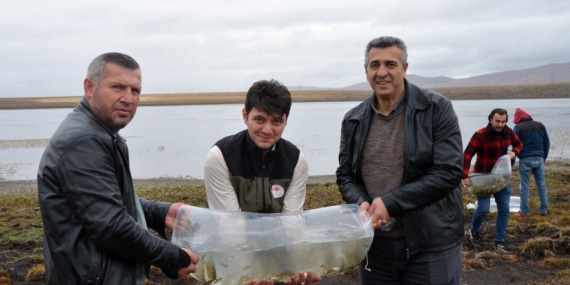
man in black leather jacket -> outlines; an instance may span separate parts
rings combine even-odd
[[[348,203],[357,203],[372,215],[372,222],[376,230],[374,240],[367,257],[360,265],[360,276],[362,284],[460,284],[462,260],[462,242],[464,231],[462,195],[460,187],[462,172],[462,141],[457,117],[449,100],[441,95],[415,86],[405,79],[407,67],[407,49],[404,42],[395,37],[380,37],[369,42],[365,52],[365,69],[367,78],[374,92],[372,96],[348,112],[343,119],[342,124],[337,182],[343,198]]]
[[[154,265],[162,269],[167,276],[174,278],[194,272],[199,256],[187,249],[183,249],[149,232],[147,226],[163,234],[166,227],[172,229],[180,203],[173,204],[139,199],[134,189],[128,163],[128,150],[124,140],[117,132],[130,122],[136,112],[141,88],[141,75],[138,63],[128,55],[117,53],[106,53],[94,59],[88,69],[87,77],[84,81],[85,96],[61,124],[51,139],[40,162],[37,179],[39,200],[44,229],[44,250],[46,270],[46,284],[144,284],[148,267]]]

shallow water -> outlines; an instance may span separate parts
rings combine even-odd
[[[165,177],[202,179],[203,175],[203,164],[208,150],[218,139],[242,130],[245,126],[241,118],[242,104],[229,104],[225,105],[203,105],[139,107],[135,119],[120,133],[126,138],[129,146],[132,172],[134,178],[140,179]],[[31,180],[35,178],[39,161],[48,140],[60,123],[71,109],[37,109],[32,110],[0,110],[0,180]],[[360,102],[317,102],[313,103],[294,103],[283,137],[295,143],[302,151],[306,157],[309,165],[309,175],[330,175],[335,173],[338,162],[338,154],[340,134],[340,123],[345,113]],[[544,123],[548,130],[551,140],[551,149],[549,159],[570,159],[570,129],[566,123],[570,118],[570,99],[526,99],[522,100],[457,100],[452,102],[457,113],[465,146],[475,130],[486,126],[488,113],[495,107],[502,107],[508,110],[510,116],[508,125],[512,127],[512,120],[515,108],[520,107],[532,115],[535,119]]]

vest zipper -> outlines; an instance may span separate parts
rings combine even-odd
[[[266,209],[266,201],[265,176],[265,158],[261,167],[262,171],[261,179],[262,185],[261,184],[262,196],[262,208],[264,213]]]

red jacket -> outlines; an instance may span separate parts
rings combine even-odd
[[[511,128],[507,126],[499,133],[493,130],[492,126],[489,123],[486,127],[476,131],[470,140],[464,152],[464,159],[463,178],[468,178],[472,158],[476,153],[477,159],[474,168],[474,173],[489,173],[492,171],[493,167],[500,156],[507,154],[508,147],[512,145],[512,151],[517,155],[519,155],[522,149],[523,145],[521,141],[516,135]]]

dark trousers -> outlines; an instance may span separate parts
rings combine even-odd
[[[361,284],[366,285],[429,285],[459,285],[461,280],[462,260],[462,243],[450,249],[436,252],[426,252],[407,257],[407,248],[405,238],[388,238],[375,236],[371,247],[365,260],[360,264],[359,269]]]

